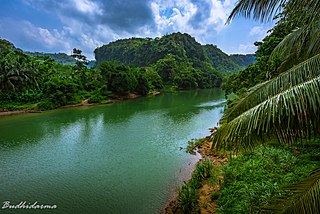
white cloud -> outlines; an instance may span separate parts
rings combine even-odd
[[[103,12],[100,5],[96,2],[93,2],[89,0],[73,0],[73,4],[71,5],[75,5],[75,6],[78,10],[79,11],[83,13],[96,14],[97,14],[101,15]]]
[[[269,27],[267,27],[263,25],[258,25],[260,26],[256,26],[252,27],[249,33],[249,36],[254,37],[258,38],[257,39],[257,40],[261,40],[270,33],[268,33]]]
[[[203,8],[200,8],[201,5],[198,5],[189,0],[166,1],[156,0],[151,3],[151,7],[156,25],[157,30],[157,34],[169,33],[177,31],[184,32],[188,33],[197,38],[202,42],[205,42],[207,36],[213,33],[218,33],[226,27],[225,23],[226,23],[229,14],[235,4],[236,0],[226,0],[222,2],[221,0],[205,0],[204,3],[208,6],[207,11],[203,12]],[[196,14],[201,15],[201,18],[197,19]]]
[[[238,53],[245,54],[254,53],[257,49],[257,48],[254,44],[250,43],[245,43],[247,44],[240,44],[238,49]]]
[[[97,47],[117,39],[132,37],[158,37],[168,33],[177,32],[187,33],[195,37],[197,41],[203,44],[208,43],[215,43],[219,40],[231,47],[229,52],[236,52],[237,50],[243,53],[251,53],[255,51],[253,44],[246,42],[262,39],[266,34],[267,28],[263,25],[255,25],[250,31],[242,32],[242,38],[246,38],[240,46],[239,41],[235,42],[234,35],[227,34],[228,30],[231,25],[225,25],[227,19],[237,0],[202,0],[201,2],[192,0],[177,0],[173,1],[169,0],[138,0],[140,6],[144,8],[144,13],[141,17],[137,15],[140,12],[132,9],[135,4],[130,1],[126,2],[122,0],[121,3],[128,3],[124,5],[119,4],[120,0],[111,0],[107,3],[101,0],[67,0],[63,1],[45,0],[22,0],[26,3],[26,7],[30,7],[55,16],[58,22],[62,24],[59,29],[51,29],[44,24],[40,25],[19,21],[19,28],[9,28],[15,24],[5,27],[0,25],[0,31],[6,32],[2,35],[15,31],[15,35],[24,36],[45,48],[45,50],[62,51],[69,53],[74,48],[80,48],[89,59],[94,58],[92,51]],[[118,17],[118,9],[129,17],[123,16]],[[224,35],[222,39],[216,39],[222,36],[220,35]],[[22,42],[25,38],[19,38]]]
[[[250,30],[249,35],[252,36],[256,36],[256,35],[260,36],[266,33],[265,32],[265,31],[263,27],[261,26],[255,26]]]

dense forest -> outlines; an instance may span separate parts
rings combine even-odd
[[[219,125],[208,138],[189,142],[188,151],[198,147],[203,148],[207,145],[211,146],[211,150],[203,153],[210,159],[198,163],[190,181],[180,188],[175,213],[263,213],[293,213],[302,214],[319,213],[320,207],[320,130],[319,126],[320,118],[320,24],[320,5],[318,0],[270,0],[264,1],[244,0],[238,2],[229,17],[229,22],[238,16],[249,17],[262,21],[268,21],[274,18],[277,22],[268,35],[260,42],[254,44],[259,47],[256,53],[256,62],[250,65],[236,74],[230,75],[222,86],[228,96],[228,104]],[[204,183],[210,191],[202,195]],[[204,203],[203,199],[208,195],[212,196]]]
[[[29,109],[44,110],[51,109],[69,104],[77,104],[86,99],[90,103],[94,103],[105,102],[109,99],[120,97],[132,92],[145,95],[155,90],[161,89],[163,86],[161,78],[153,68],[145,68],[131,67],[111,62],[102,63],[98,68],[87,66],[88,62],[79,49],[74,49],[75,53],[76,63],[72,65],[56,63],[53,59],[46,55],[41,54],[40,56],[32,57],[26,54],[21,50],[16,48],[13,44],[6,40],[0,39],[0,108],[5,111],[10,110]]]
[[[53,54],[34,52],[24,52],[5,39],[0,39],[0,109],[3,111],[24,109],[25,110],[42,110],[51,109],[70,104],[78,104],[85,100],[90,103],[110,102],[108,100],[126,96],[130,93],[145,95],[164,88],[171,90],[220,87],[224,75],[235,71],[255,60],[253,56],[232,56],[241,59],[242,64],[238,64],[216,47],[211,45],[203,46],[196,42],[194,38],[186,34],[176,33],[157,39],[129,39],[119,40],[95,50],[97,65],[92,61],[88,61],[81,50],[74,48],[71,55],[61,53]],[[107,54],[110,58],[102,59],[106,50],[112,50],[112,54]]]
[[[95,57],[98,64],[106,60],[108,61],[115,60],[124,64],[144,67],[153,64],[157,64],[159,60],[166,59],[168,55],[172,56],[176,63],[181,64],[185,67],[191,66],[196,69],[204,71],[208,69],[213,69],[219,73],[225,75],[225,74],[236,73],[241,69],[247,66],[253,62],[255,62],[255,58],[253,54],[243,55],[238,54],[232,55],[228,55],[222,51],[217,46],[211,45],[202,45],[189,35],[185,33],[173,33],[162,37],[153,39],[149,38],[137,38],[123,39],[115,41],[96,49],[95,51]]]

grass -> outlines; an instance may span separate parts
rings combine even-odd
[[[205,160],[197,163],[191,179],[188,183],[186,183],[179,189],[178,202],[178,207],[180,211],[179,212],[184,214],[188,214],[199,213],[200,210],[198,202],[199,196],[199,189],[202,185],[203,180],[211,179],[210,182],[215,182],[217,179],[217,169],[214,165],[210,160],[205,159]]]
[[[211,193],[211,200],[216,202],[218,205],[217,213],[233,214],[252,213],[259,213],[262,211],[261,207],[270,205],[279,197],[286,197],[291,194],[287,191],[283,187],[296,183],[309,175],[311,171],[320,166],[320,139],[317,139],[288,145],[280,145],[276,142],[269,142],[268,144],[262,145],[247,153],[241,154],[234,158],[224,165],[217,167],[209,160],[205,160],[200,162],[196,165],[190,181],[182,186],[179,191],[178,201],[179,213],[200,213],[200,208],[198,203],[199,195],[199,188],[201,188],[203,181],[208,180],[212,185],[219,180],[220,191]],[[201,138],[199,141],[194,139],[188,143],[187,151],[193,153],[196,148],[203,143]],[[218,174],[223,176],[222,182],[218,178]]]
[[[222,168],[222,172],[224,181],[221,187],[221,192],[217,195],[212,195],[213,198],[217,199],[219,204],[218,213],[240,213],[258,213],[262,211],[259,207],[271,204],[276,197],[285,196],[290,193],[284,191],[282,187],[298,182],[305,177],[314,169],[320,165],[320,140],[283,147],[269,145],[267,146],[259,146],[251,152],[246,154],[240,154],[237,158],[232,160]]]

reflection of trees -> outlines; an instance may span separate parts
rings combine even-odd
[[[214,90],[186,91],[164,94],[153,97],[148,97],[111,104],[91,107],[84,107],[56,110],[51,111],[40,114],[32,114],[15,116],[1,120],[0,125],[1,130],[0,135],[0,144],[11,147],[15,145],[20,145],[26,143],[34,143],[41,142],[42,139],[52,136],[52,139],[59,139],[64,137],[68,137],[79,142],[90,142],[95,135],[99,135],[100,131],[108,131],[108,127],[116,126],[122,128],[131,120],[134,115],[139,114],[145,115],[149,113],[161,112],[169,123],[181,123],[188,122],[194,115],[199,113],[202,109],[206,108],[210,109],[215,107],[207,106],[199,107],[200,103],[210,102],[210,101],[223,98],[223,93],[219,90]],[[153,121],[150,123],[157,123],[157,121]]]

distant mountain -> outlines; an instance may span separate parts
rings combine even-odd
[[[255,55],[253,54],[248,54],[244,55],[238,54],[233,54],[229,56],[236,64],[240,65],[241,69],[246,67],[252,63],[256,62]]]
[[[179,62],[187,62],[193,67],[198,68],[202,68],[206,67],[206,64],[210,64],[215,70],[222,74],[234,73],[240,70],[254,61],[254,55],[233,55],[229,56],[214,45],[202,45],[195,40],[194,38],[187,34],[177,33],[173,33],[162,37],[153,39],[149,38],[134,38],[118,40],[98,48],[94,51],[97,64],[99,65],[104,61],[110,61],[114,60],[127,65],[132,65],[142,67],[149,66],[156,63],[158,60],[163,59],[169,54],[174,56]]]
[[[55,61],[55,62],[59,64],[70,65],[75,65],[77,61],[73,56],[68,55],[64,53],[51,53],[33,52],[25,52],[25,54],[26,54],[33,57],[48,57]],[[95,66],[95,60],[90,60],[92,61],[88,61],[88,67],[92,67]]]
[[[48,57],[54,60],[56,63],[63,64],[75,65],[77,60],[73,57],[64,53],[51,53],[33,52],[24,52],[28,55],[34,57]]]
[[[212,64],[216,69],[218,71],[225,74],[234,73],[242,69],[242,65],[239,64],[228,55],[219,49],[217,46],[213,45],[204,45],[203,48],[207,56],[207,58],[210,64]]]

